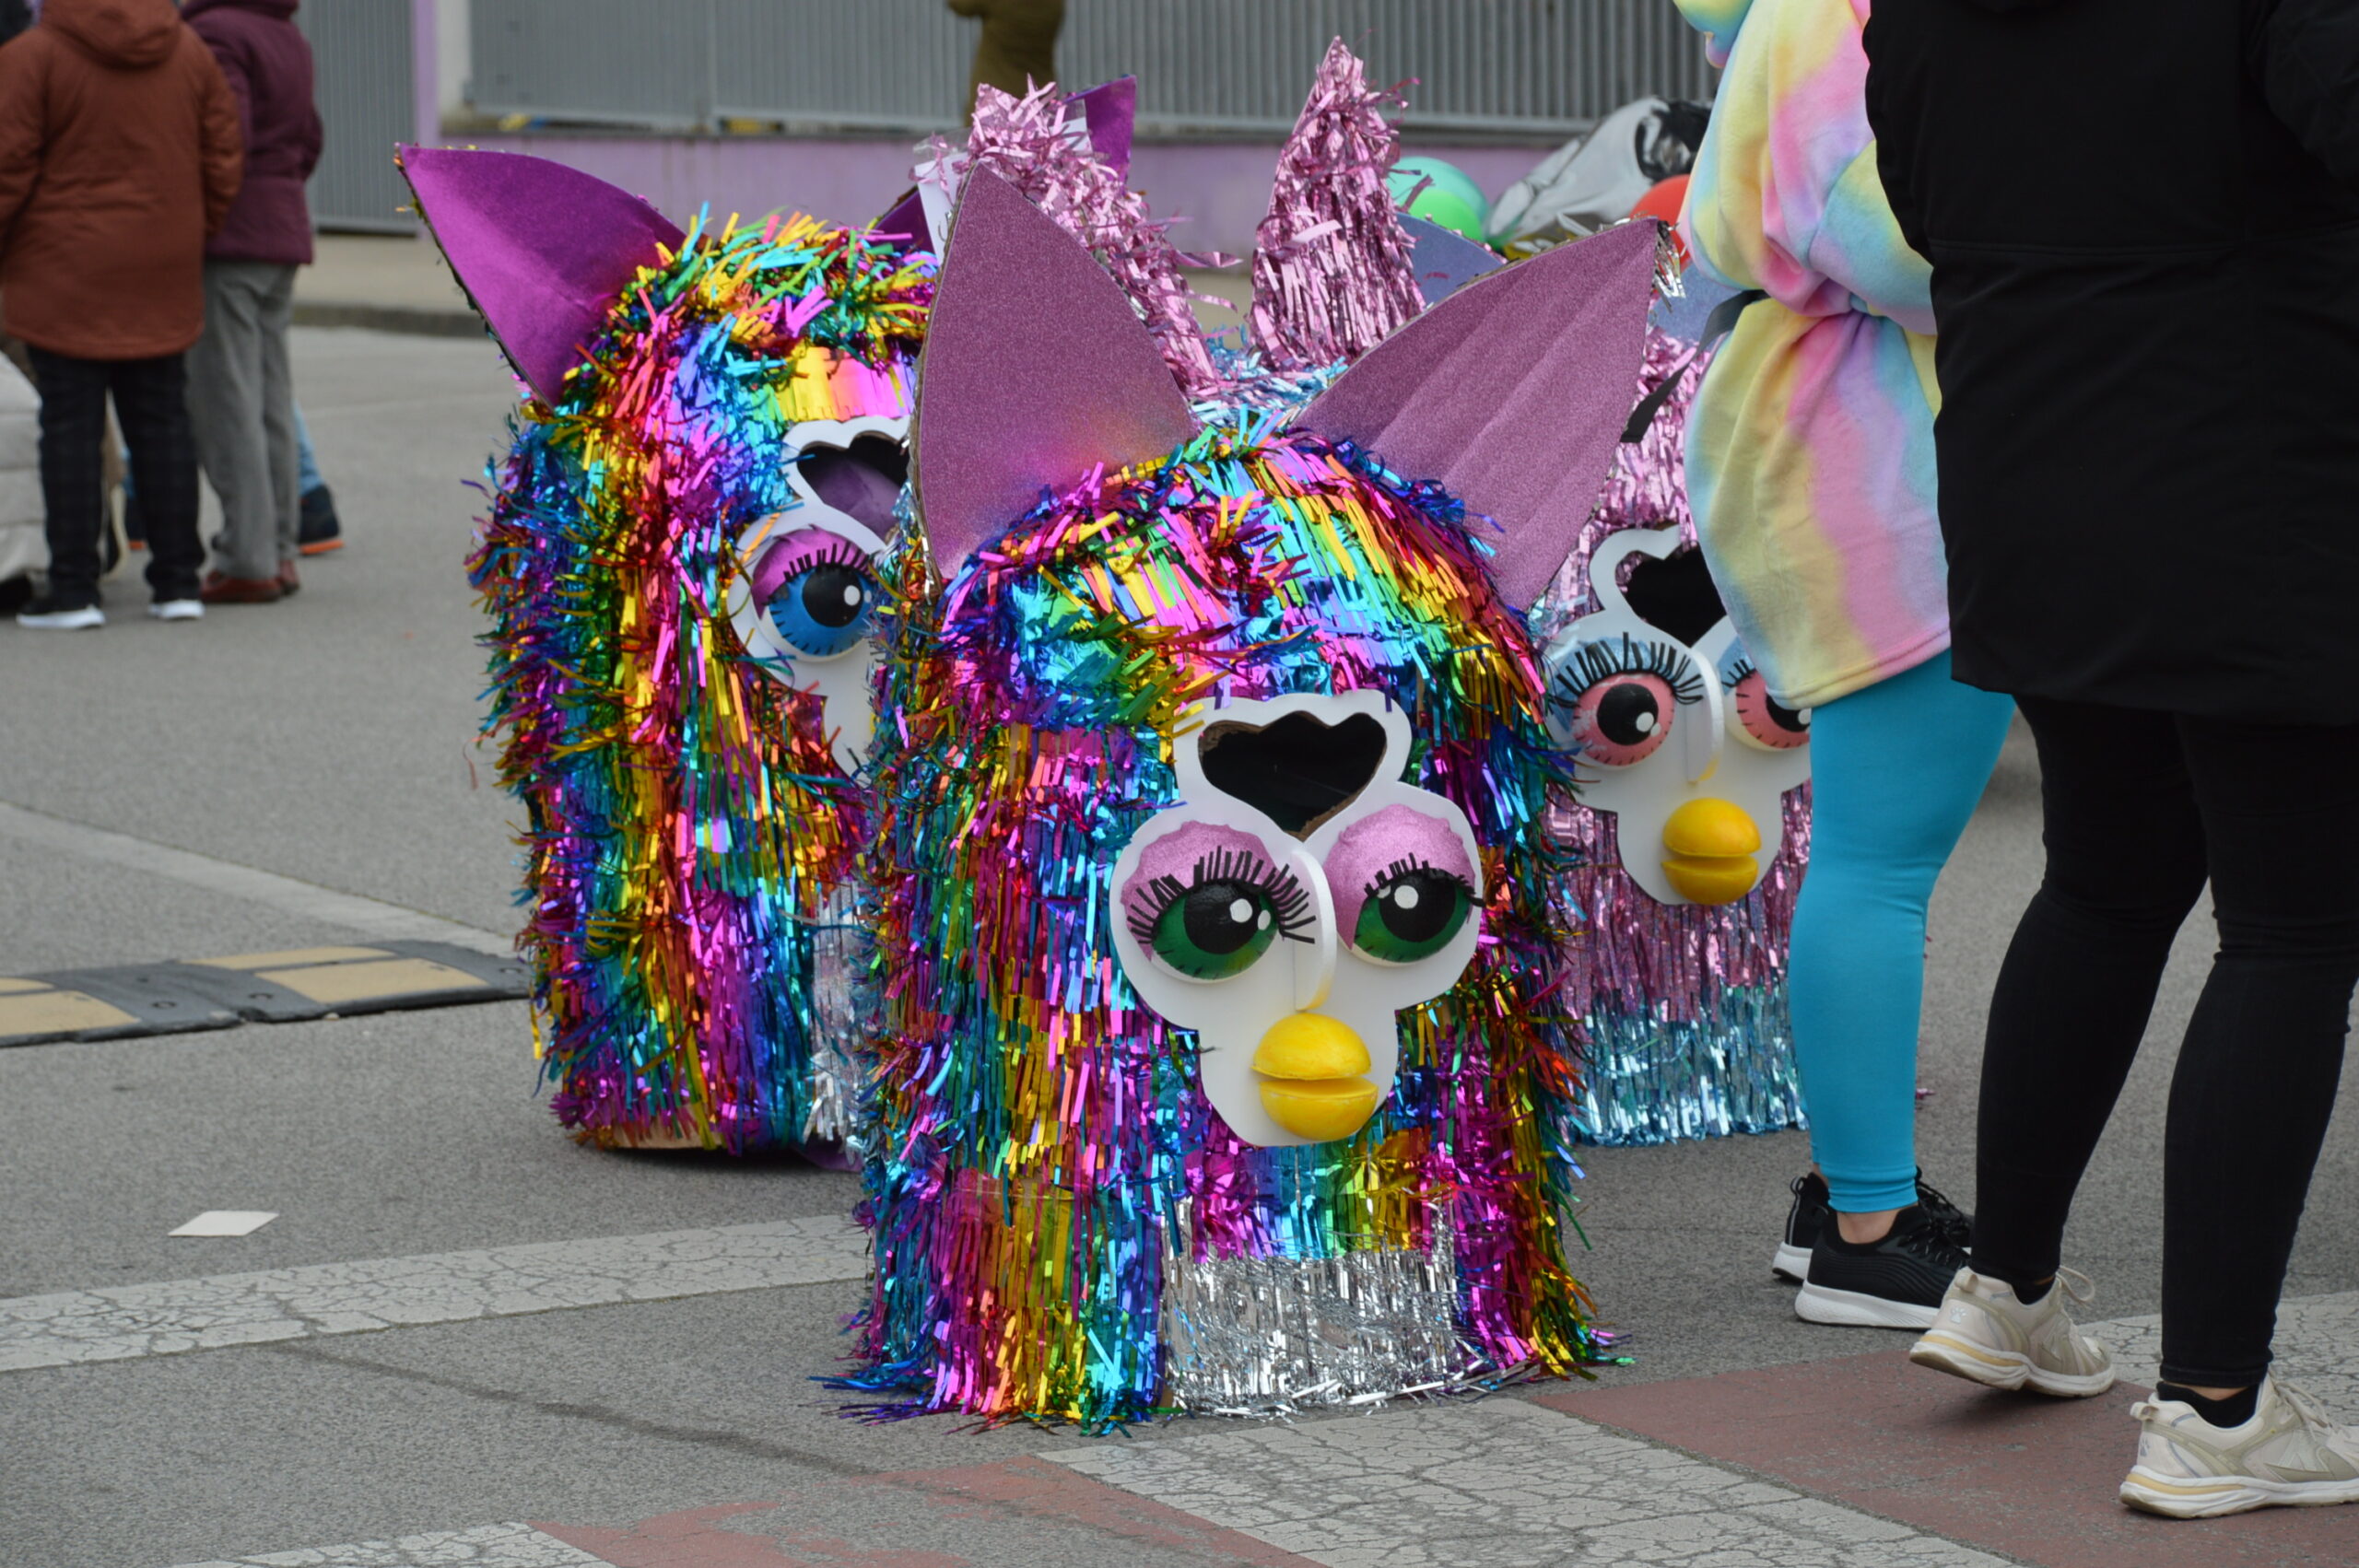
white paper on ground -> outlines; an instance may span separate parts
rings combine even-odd
[[[167,1235],[175,1237],[220,1237],[247,1235],[277,1217],[277,1211],[207,1211]]]

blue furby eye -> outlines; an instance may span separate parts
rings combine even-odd
[[[762,594],[762,613],[776,635],[786,646],[812,658],[828,658],[847,652],[867,636],[877,590],[867,554],[850,540],[817,529],[791,533],[758,565],[754,575],[757,593]]]
[[[834,561],[823,561],[796,571],[784,579],[764,611],[775,631],[788,645],[814,657],[827,657],[848,651],[866,635],[874,590],[868,574],[853,565]]]

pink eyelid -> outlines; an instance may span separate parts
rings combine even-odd
[[[785,581],[804,569],[825,561],[841,561],[868,570],[872,563],[867,552],[850,539],[819,527],[804,527],[777,535],[764,547],[754,569],[751,586],[757,603],[767,604]]]
[[[1397,802],[1382,808],[1346,828],[1326,858],[1324,869],[1335,907],[1339,931],[1347,934],[1356,930],[1361,908],[1377,878],[1392,866],[1405,860],[1459,878],[1472,890],[1480,885],[1461,839],[1449,822]]]
[[[1267,846],[1249,832],[1221,825],[1200,821],[1189,823],[1156,839],[1142,851],[1137,864],[1118,893],[1127,912],[1156,914],[1155,888],[1166,877],[1184,886],[1191,883],[1197,865],[1224,854],[1232,859],[1241,858],[1254,865],[1258,875],[1270,876],[1278,863]]]

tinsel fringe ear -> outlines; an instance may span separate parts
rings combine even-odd
[[[1362,63],[1339,38],[1332,42],[1297,124],[1281,151],[1268,212],[1259,227],[1252,269],[1251,339],[1267,365],[1278,371],[1297,371],[1356,359],[1417,313],[1422,307],[1408,240],[1389,190],[1386,177],[1398,157],[1398,136],[1379,108],[1405,103],[1398,92],[1369,89]]]
[[[1019,99],[986,84],[980,88],[964,153],[935,137],[933,152],[948,168],[985,167],[1009,182],[1090,251],[1127,293],[1190,400],[1215,398],[1223,387],[1193,311],[1194,297],[1180,274],[1183,264],[1223,264],[1228,258],[1184,256],[1168,238],[1168,222],[1150,218],[1144,198],[1132,189],[1069,120],[1076,113],[1053,85],[1037,87]]]

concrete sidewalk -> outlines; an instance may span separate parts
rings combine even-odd
[[[1278,1424],[1184,1420],[1099,1439],[1021,1426],[980,1433],[954,1416],[863,1423],[819,1380],[844,1369],[843,1320],[863,1300],[857,1178],[781,1159],[599,1153],[572,1143],[539,1103],[528,1009],[495,1004],[0,1051],[0,1101],[16,1109],[0,1166],[0,1568],[1154,1568],[1238,1563],[1384,1568],[1649,1562],[1690,1568],[2321,1563],[2359,1560],[2359,1506],[2177,1524],[2126,1515],[2111,1498],[2132,1448],[2127,1390],[2069,1406],[1987,1394],[1902,1363],[1906,1336],[1802,1324],[1767,1265],[1805,1141],[1797,1134],[1589,1153],[1579,1272],[1633,1359],[1595,1380]],[[486,340],[299,328],[296,381],[346,523],[346,549],[304,562],[301,595],[176,625],[145,620],[138,584],[110,582],[108,626],[73,635],[0,629],[1,976],[359,942],[400,910],[499,938],[516,930],[515,808],[478,738],[483,624],[461,568],[515,386]],[[1975,1083],[1988,985],[2039,864],[2036,771],[2013,747],[1937,893],[1923,1033],[1919,1147],[1930,1179],[1970,1199]],[[2172,1057],[2210,950],[2200,922],[2180,938],[2150,1035],[2066,1238],[2139,1382],[2159,1297],[2161,1129]],[[2331,1130],[2288,1288],[2282,1344],[2290,1370],[2347,1420],[2357,1416],[2359,1143],[2348,1108]],[[437,287],[439,262],[415,241],[366,240],[358,257]],[[277,1213],[251,1235],[200,1238],[168,1234],[208,1209]]]

